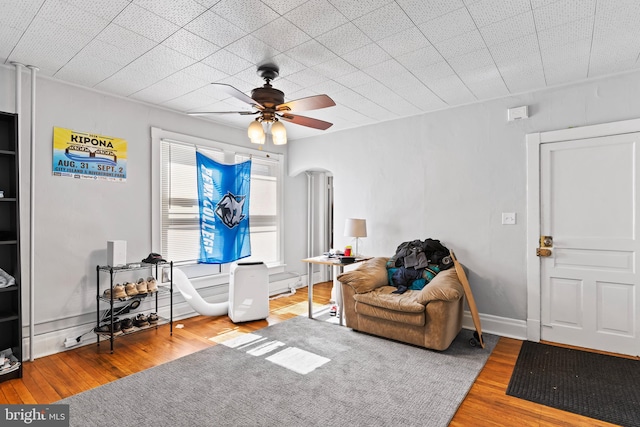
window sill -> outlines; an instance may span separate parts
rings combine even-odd
[[[197,264],[192,265],[174,266],[174,268],[180,268],[189,278],[196,288],[201,287],[197,284],[202,284],[202,286],[212,286],[225,284],[229,284],[229,265],[222,266],[224,271],[220,273],[210,274],[206,274],[207,265]],[[285,265],[280,263],[274,263],[272,264],[267,264],[268,272],[269,276],[285,272]],[[163,284],[168,284],[168,273],[165,269],[165,273],[163,276]]]

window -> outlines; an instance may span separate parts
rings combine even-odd
[[[252,160],[250,191],[249,220],[252,256],[241,261],[263,261],[269,266],[282,265],[280,204],[282,181],[282,163],[279,154],[269,154],[248,149],[210,141],[197,140],[198,144],[186,142],[195,138],[186,136],[176,137],[174,133],[173,138],[153,138],[160,147],[158,158],[160,183],[159,245],[162,255],[180,265],[197,264],[200,249],[199,216],[196,170],[196,150],[217,161],[229,164]],[[207,265],[204,272],[195,275],[206,275],[220,273],[226,270],[225,266],[215,265]],[[159,130],[153,134],[161,134],[167,132]]]

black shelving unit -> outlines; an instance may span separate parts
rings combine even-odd
[[[19,166],[17,133],[18,115],[10,113],[0,112],[0,189],[3,195],[0,199],[0,268],[7,274],[15,279],[15,284],[0,288],[0,354],[6,356],[10,355],[10,362],[7,366],[4,362],[4,357],[0,361],[0,382],[22,377],[22,336],[20,258],[19,213],[19,181],[18,176]]]
[[[111,354],[114,350],[114,339],[151,329],[157,329],[157,327],[169,323],[171,336],[173,332],[173,261],[153,264],[143,263],[131,264],[123,267],[101,266],[96,266],[96,298],[97,302],[96,319],[96,327],[105,324],[109,324],[111,333],[96,332],[98,347],[101,340],[109,340]],[[158,313],[158,296],[168,293],[170,301],[169,306],[170,313],[169,318],[160,317],[157,324],[144,328],[135,328],[129,332],[115,335],[113,325],[116,318],[121,317],[121,315],[135,313],[131,307],[134,301],[144,302],[151,298],[155,305],[155,312]],[[114,298],[114,292],[112,291],[109,298],[104,298],[104,289],[100,288],[100,273],[109,274],[109,288],[113,290],[117,274],[134,272],[139,270],[151,271],[158,284],[158,290],[152,294],[139,295],[131,296],[124,300]],[[161,285],[163,279],[158,275],[161,268],[169,268],[169,285]]]

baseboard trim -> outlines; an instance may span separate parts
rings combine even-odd
[[[486,314],[479,314],[481,326],[483,332],[516,339],[525,340],[527,339],[527,325],[525,321]],[[465,311],[463,315],[463,328],[471,330],[475,330],[475,328],[471,315],[469,311]]]

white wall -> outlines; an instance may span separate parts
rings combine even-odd
[[[36,339],[34,343],[36,355],[51,352],[52,344],[43,343],[38,347],[38,336],[44,342],[46,334],[84,324],[90,328],[95,320],[96,290],[96,265],[106,265],[106,241],[116,239],[127,240],[127,257],[129,262],[141,261],[151,250],[151,126],[241,146],[249,146],[245,130],[233,128],[139,103],[39,77],[37,81],[36,147],[35,174],[35,311]],[[128,142],[128,161],[127,180],[123,183],[74,179],[52,176],[52,142],[53,126],[123,138]],[[28,256],[29,252],[29,153],[30,74],[25,70],[22,81],[22,144],[21,172],[22,176],[21,213],[23,280],[23,326],[28,326],[29,276]],[[297,231],[306,227],[306,179],[302,177],[285,177],[285,263],[290,259],[298,261],[305,252],[306,242]],[[13,68],[0,66],[0,110],[14,112],[15,72]],[[288,232],[288,226],[297,232]],[[62,345],[63,337],[56,345]]]
[[[640,117],[640,72],[618,76],[489,101],[297,141],[289,147],[289,171],[293,176],[304,170],[320,168],[333,172],[335,192],[335,241],[337,246],[348,243],[342,235],[341,225],[346,217],[361,217],[367,219],[368,237],[364,239],[361,252],[371,255],[392,256],[400,242],[416,239],[436,238],[452,249],[469,270],[469,278],[480,313],[520,321],[526,320],[526,252],[536,249],[526,247],[526,166],[525,134],[630,119]],[[507,108],[529,105],[530,119],[516,122],[506,122]],[[501,212],[517,212],[517,225],[501,225]]]

